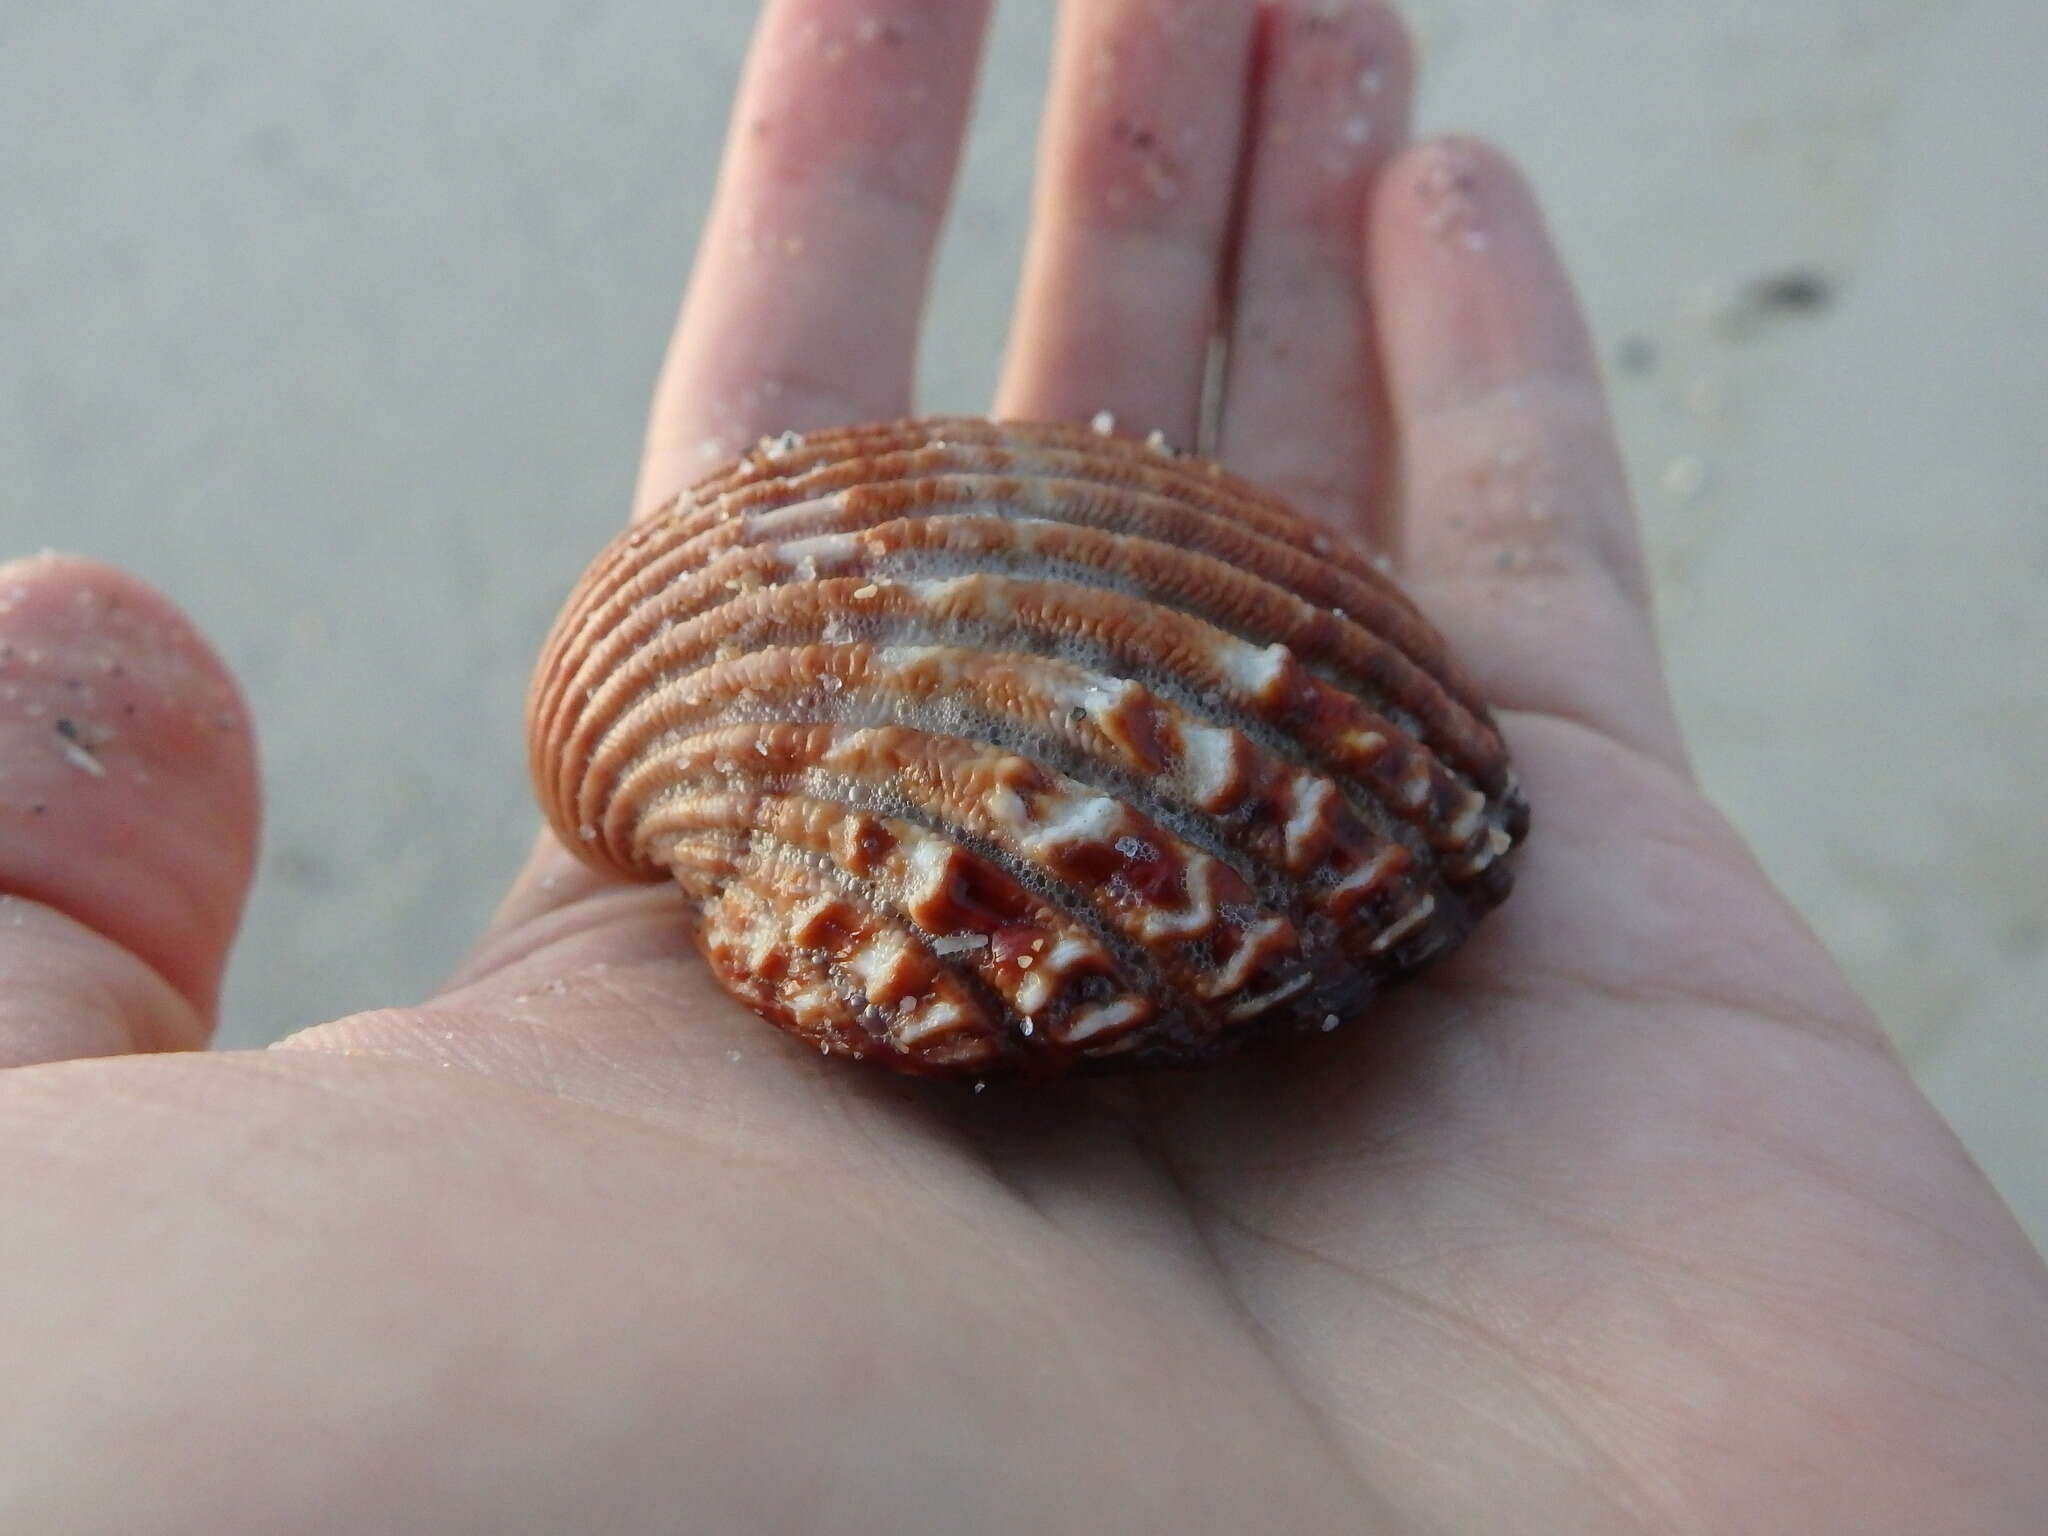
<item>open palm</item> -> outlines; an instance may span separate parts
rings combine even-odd
[[[1471,143],[1403,145],[1410,70],[1398,24],[1372,3],[1074,0],[1063,21],[1035,228],[999,413],[1117,421],[1190,443],[1208,415],[1225,459],[1384,550],[1496,699],[1538,818],[1515,897],[1465,947],[1350,1032],[1193,1074],[969,1094],[822,1063],[728,1002],[685,949],[674,892],[605,886],[544,843],[464,976],[431,1003],[322,1025],[261,1054],[120,1054],[202,1043],[255,832],[247,753],[230,687],[162,601],[104,568],[49,559],[8,568],[0,638],[30,656],[20,697],[55,696],[84,669],[140,772],[87,737],[0,841],[0,1059],[21,1064],[0,1079],[0,1529],[50,1531],[2032,1531],[2048,1510],[2048,1274],[1815,943],[1691,783],[1655,661],[1631,516],[1582,326],[1526,190],[1498,155]],[[986,5],[969,0],[778,0],[768,6],[714,212],[654,413],[642,498],[650,508],[758,433],[900,414]],[[43,754],[41,715],[0,722],[0,744]],[[1229,344],[1218,409],[1204,410],[1205,366],[1216,334]]]

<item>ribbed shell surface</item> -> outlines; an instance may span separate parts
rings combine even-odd
[[[1507,857],[1526,832],[1527,811],[1490,714],[1434,630],[1361,552],[1215,464],[1078,427],[947,419],[891,423],[773,439],[614,541],[576,587],[545,648],[528,706],[532,768],[543,810],[562,841],[592,865],[632,880],[675,879],[697,913],[697,944],[737,998],[820,1048],[922,1073],[975,1076],[1208,1060],[1254,1035],[1334,1028],[1361,1015],[1377,991],[1454,947],[1511,885]]]

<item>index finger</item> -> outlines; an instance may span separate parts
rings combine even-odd
[[[649,515],[763,434],[899,416],[911,408],[916,347],[930,263],[949,200],[990,0],[770,0],[759,23],[731,120],[717,192],[652,406],[634,510]],[[494,936],[609,887],[544,832],[490,926]],[[492,964],[491,939],[461,974]]]
[[[932,256],[950,197],[990,0],[770,0],[756,33],[728,132],[718,186],[652,409],[636,508],[650,510],[763,435],[904,415],[911,407],[916,347]]]

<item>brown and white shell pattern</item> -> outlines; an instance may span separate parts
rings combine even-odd
[[[1213,463],[1078,427],[941,418],[774,438],[620,537],[583,576],[545,647],[529,704],[531,768],[555,832],[590,864],[633,880],[675,879],[697,913],[697,941],[729,990],[770,1020],[821,1048],[921,1073],[974,1076],[1207,1060],[1258,1034],[1328,1029],[1359,1017],[1379,990],[1455,946],[1512,882],[1505,857],[1526,832],[1527,810],[1490,714],[1436,632],[1366,556]]]

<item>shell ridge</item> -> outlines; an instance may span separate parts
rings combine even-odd
[[[779,793],[906,819],[965,848],[974,840],[975,852],[1070,915],[1091,912],[1110,932],[1123,933],[1171,969],[1194,963],[1178,944],[1164,949],[1146,945],[1149,935],[1130,900],[1105,884],[1066,880],[1056,868],[1034,862],[1025,847],[1011,848],[1003,833],[1014,832],[995,808],[954,793],[954,781],[999,764],[1010,754],[984,751],[967,742],[948,754],[926,750],[940,741],[909,742],[913,733],[887,728],[840,739],[822,735],[779,781]],[[679,754],[649,767],[639,785],[625,787],[621,797],[633,803],[632,822],[642,827],[660,806],[687,799],[699,785],[726,783],[731,776],[719,770],[721,746],[709,745],[686,759]],[[861,776],[834,759],[860,756],[873,746],[888,761],[901,762],[904,772]],[[1071,793],[1088,786],[1047,783],[1046,793],[1081,807],[1094,802],[1113,805],[1117,816],[1129,815],[1129,808],[1102,795]],[[1125,829],[1124,841],[1170,842],[1163,828],[1141,821]],[[1057,845],[1057,826],[1046,825],[1040,840]],[[914,764],[926,770],[922,779],[911,769]],[[711,773],[699,772],[708,760]]]
[[[894,902],[879,900],[862,888],[860,881],[819,850],[758,828],[737,827],[722,835],[745,847],[751,857],[763,849],[778,850],[784,859],[799,862],[840,900],[874,914],[893,931],[919,947],[933,978],[944,977],[971,1005],[951,1033],[971,1033],[1005,1055],[1017,1055],[1018,1044],[1002,1024],[1008,1010],[1008,1000],[975,968],[961,965],[933,948],[934,936],[926,933]],[[879,1048],[900,1050],[892,1028],[871,1037]],[[850,989],[864,991],[857,974],[830,958],[825,961],[845,975]],[[888,1011],[870,996],[864,996],[868,1012],[881,1019]]]
[[[1165,959],[1122,931],[1114,921],[1077,892],[1050,879],[993,840],[936,814],[927,806],[900,803],[865,785],[845,784],[839,795],[829,800],[814,789],[809,796],[826,804],[900,820],[951,845],[1001,873],[1048,913],[1054,913],[1102,947],[1115,964],[1123,990],[1164,1006],[1181,993],[1181,1008],[1203,1025],[1192,1034],[1214,1035],[1224,1022],[1199,1000],[1176,987]],[[643,819],[661,816],[661,806],[687,797],[689,785],[681,782],[651,799]]]
[[[1103,530],[1096,553],[1121,561],[1121,568],[1084,562],[1054,562],[1046,575],[1059,578],[1043,584],[1122,593],[1251,643],[1283,643],[1298,654],[1309,674],[1370,710],[1404,737],[1425,748],[1446,773],[1469,790],[1498,791],[1498,732],[1469,719],[1419,720],[1408,707],[1428,679],[1391,647],[1348,615],[1323,623],[1309,606],[1278,585],[1207,556],[1161,549],[1168,578],[1146,582],[1140,569],[1145,542]],[[781,563],[727,564],[728,554],[705,569],[693,572],[647,604],[648,613],[678,601],[682,592],[707,595],[709,604],[686,603],[672,618],[684,623],[753,591],[807,584],[806,574]],[[942,544],[851,557],[845,562],[864,577],[918,580],[921,566],[932,573],[1007,575],[1028,550],[954,550]],[[605,650],[582,666],[617,668],[628,640],[645,639],[651,619],[615,630]],[[1223,590],[1217,601],[1199,602],[1184,589],[1191,576],[1181,567],[1192,564]],[[893,529],[942,526],[950,520],[933,518],[926,523],[905,522],[867,531],[876,538]],[[1363,637],[1367,653],[1345,655],[1358,649],[1346,636]],[[1268,612],[1246,614],[1245,605],[1263,603]],[[1181,590],[1169,584],[1177,573]]]
[[[1470,761],[1488,754],[1468,739],[1481,734],[1498,750],[1495,732],[1469,717],[1427,725],[1409,710],[1410,697],[1427,683],[1427,676],[1360,620],[1346,612],[1328,625],[1339,633],[1333,642],[1317,621],[1319,610],[1262,576],[1247,573],[1211,555],[1189,550],[1175,551],[1157,541],[1077,524],[1051,524],[1056,527],[1090,527],[1125,557],[1120,565],[1092,564],[1079,557],[1043,556],[1035,546],[954,548],[944,545],[863,551],[865,559],[846,562],[864,576],[891,580],[932,579],[978,574],[1012,577],[1034,570],[1053,582],[1120,594],[1194,618],[1252,643],[1287,643],[1311,674],[1341,691],[1353,693],[1406,735],[1431,749],[1455,778],[1476,789],[1482,778]],[[1204,604],[1133,569],[1148,550],[1162,553],[1238,590],[1228,594],[1246,602],[1262,597],[1292,606],[1294,623],[1259,623],[1216,602]],[[879,540],[899,528],[929,530],[969,520],[964,514],[952,518],[907,519],[866,530]],[[1370,648],[1362,659],[1347,657],[1346,633],[1362,636]],[[1410,674],[1391,682],[1379,673],[1382,668]],[[1191,574],[1169,566],[1169,575]]]
[[[970,443],[985,446],[1009,478],[1029,478],[1032,455],[1055,454],[1081,478],[1099,487],[1144,486],[1173,501],[1194,506],[1225,527],[1242,528],[1250,521],[1278,544],[1313,557],[1319,569],[1339,569],[1367,585],[1377,596],[1414,616],[1398,643],[1427,657],[1428,668],[1471,714],[1483,720],[1487,713],[1477,689],[1436,632],[1376,561],[1358,555],[1346,542],[1306,523],[1275,495],[1210,463],[1202,463],[1068,424],[994,422],[980,418],[942,418],[916,423],[884,423],[811,434],[812,456],[779,461],[776,474],[752,475],[744,461],[732,474],[710,478],[698,488],[715,502],[728,484],[753,491],[773,487],[800,464],[832,464],[843,474],[885,478],[904,471],[903,457],[938,447],[953,450]],[[1146,471],[1145,478],[1133,479],[1136,467]],[[867,450],[886,449],[878,458]]]
[[[787,697],[774,697],[762,708],[774,711],[756,718],[712,699],[681,719],[671,716],[637,739],[631,755],[618,763],[611,782],[597,792],[600,799],[631,798],[627,789],[636,774],[668,752],[688,749],[694,739],[740,724],[758,727],[830,724],[846,730],[892,725],[1011,752],[1042,763],[1070,780],[1129,805],[1202,852],[1228,865],[1270,904],[1298,916],[1307,898],[1295,879],[1285,845],[1265,851],[1231,842],[1222,819],[1185,796],[1169,800],[1154,787],[1177,782],[1170,775],[1143,776],[1135,766],[1116,767],[1088,750],[1094,743],[1056,735],[1057,724],[1004,723],[985,713],[955,711],[942,718],[939,706],[908,701],[889,708],[863,697],[871,688],[856,686],[853,690],[815,696],[806,711]],[[1376,857],[1390,842],[1360,821],[1357,830],[1372,840],[1361,857]],[[1107,674],[1078,672],[1082,684],[1114,682]],[[1312,780],[1335,796],[1342,791],[1329,777],[1318,773]],[[1259,779],[1274,779],[1280,762],[1270,759]],[[780,650],[751,653],[757,657],[794,654]],[[1170,729],[1178,737],[1184,728],[1175,720]]]
[[[1500,758],[1498,736],[1479,710],[1450,690],[1442,698],[1450,714],[1425,724],[1410,712],[1439,683],[1405,654],[1423,645],[1441,649],[1441,639],[1380,576],[1353,576],[1297,545],[1256,533],[1209,510],[1090,481],[1051,482],[1035,503],[994,493],[1011,482],[1001,479],[953,477],[957,500],[942,506],[920,504],[892,509],[918,513],[915,517],[848,522],[846,490],[823,496],[804,495],[770,512],[720,522],[705,531],[722,541],[691,552],[671,547],[666,563],[679,569],[698,555],[714,560],[734,547],[754,547],[805,528],[877,534],[896,524],[936,524],[967,516],[1060,522],[1157,547],[1161,559],[1153,562],[1172,573],[1183,558],[1195,558],[1211,576],[1240,587],[1248,577],[1272,597],[1309,610],[1298,590],[1309,589],[1340,616],[1340,630],[1364,641],[1365,655],[1344,656],[1359,646],[1338,644],[1341,684],[1361,690],[1411,734],[1427,741],[1454,772],[1498,790],[1487,769]],[[1205,524],[1217,547],[1211,551],[1185,542],[1122,532],[1136,511],[1161,510]],[[1314,644],[1318,627],[1312,620],[1283,628],[1298,651]],[[657,606],[666,594],[657,587],[645,595],[642,606]],[[762,577],[763,581],[797,579],[798,573]],[[1237,629],[1237,623],[1218,619],[1220,627]]]
[[[1420,853],[1426,845],[1410,821],[1422,807],[1404,807],[1374,792],[1370,780],[1331,757],[1334,744],[1312,751],[1259,714],[1254,705],[1229,703],[1221,691],[1229,682],[1217,676],[1215,688],[1191,689],[1178,673],[1200,668],[1194,655],[1170,656],[1166,664],[1130,654],[1128,647],[1111,644],[1112,637],[1027,627],[1012,603],[1007,624],[963,622],[957,617],[925,611],[906,615],[885,615],[850,603],[800,626],[793,622],[802,615],[747,614],[763,622],[720,640],[754,649],[794,643],[833,643],[836,624],[870,643],[907,640],[1054,655],[1098,671],[1133,677],[1198,719],[1235,729],[1278,758],[1319,770],[1338,783],[1369,825]],[[701,650],[689,650],[701,637],[690,632],[693,625],[704,625],[753,598],[770,607],[781,593],[793,607],[806,593],[805,587],[779,587],[744,596],[669,632],[670,646],[686,651],[681,661],[617,686],[617,691],[653,695],[702,669]],[[1201,621],[1147,604],[1150,611],[1235,643],[1236,638]],[[1348,700],[1368,716],[1353,727],[1386,740],[1376,727],[1392,725],[1373,715],[1360,701]],[[613,718],[603,737],[587,747],[572,746],[572,755],[596,757],[619,723]],[[1339,706],[1348,697],[1330,690]],[[1039,583],[1016,584],[1028,592]],[[843,586],[859,578],[841,578]]]
[[[1209,498],[1210,482],[1199,482],[1202,500],[1171,496],[1164,488],[1075,474],[1073,478],[975,472],[972,468],[936,474],[938,484],[955,486],[964,497],[991,503],[1010,502],[1039,516],[1081,525],[1073,498],[1056,492],[1084,488],[1091,502],[1111,504],[1116,514],[1087,524],[1117,530],[1121,519],[1150,518],[1181,525],[1191,536],[1207,535],[1218,546],[1206,552],[1227,562],[1260,555],[1285,564],[1286,570],[1261,572],[1284,589],[1310,585],[1316,600],[1377,618],[1366,628],[1400,654],[1419,653],[1429,662],[1422,670],[1432,674],[1452,667],[1448,651],[1434,627],[1372,562],[1354,558],[1342,544],[1320,535],[1288,537],[1283,528],[1291,518],[1258,517],[1247,521],[1242,506]],[[792,487],[786,498],[731,510],[728,514],[750,524],[844,513],[847,492],[861,490],[879,498],[880,489],[863,480],[834,482],[831,487]],[[1442,680],[1459,711],[1482,723],[1486,712],[1468,678],[1458,674]],[[931,516],[931,492],[905,500],[905,509]],[[871,466],[873,473],[887,481],[898,467],[886,459]],[[1169,550],[1189,547],[1182,538],[1161,538]],[[718,515],[707,512],[706,529],[717,526]],[[1028,500],[1023,495],[1026,482],[1036,491]]]
[[[915,944],[933,974],[949,977],[970,996],[977,1012],[963,1015],[960,1024],[996,1038],[1006,1046],[1025,1053],[1085,1049],[1068,1038],[1074,1021],[1108,1003],[1144,1001],[1115,970],[1082,972],[1078,985],[1061,992],[1067,977],[1042,990],[1047,994],[1037,1008],[1021,1008],[1014,993],[1023,990],[1056,959],[1059,947],[1075,945],[1073,938],[1060,938],[1051,951],[1039,950],[1043,962],[1037,970],[1015,968],[1011,993],[983,972],[997,958],[995,945],[961,943],[949,949],[946,941],[961,936],[958,928],[942,934],[917,919],[901,900],[870,894],[859,877],[839,863],[831,850],[790,836],[790,830],[737,827],[714,835],[730,843],[755,842],[787,849],[792,857],[800,857],[841,899],[875,912]],[[1043,1021],[1030,1030],[1008,1028],[1007,1021],[1018,1016]],[[1099,977],[1111,995],[1101,996],[1102,987],[1088,987],[1089,976]],[[928,834],[950,850],[958,850],[937,834]],[[870,998],[884,1015],[888,1006]],[[964,961],[951,958],[955,953],[971,957]]]
[[[858,979],[844,966],[812,951],[776,953],[774,971],[765,972],[730,955],[748,932],[773,931],[786,894],[753,875],[730,882],[706,911],[698,939],[715,973],[745,1005],[828,1054],[835,1049],[858,1060],[872,1054],[887,1056],[862,1018],[872,1010],[864,1005]],[[975,1036],[971,1043],[984,1049],[962,1061],[957,1051],[947,1053],[945,1041],[914,1060],[924,1070],[974,1070],[1001,1056],[1001,1045],[994,1036]]]
[[[594,633],[600,646],[620,620],[612,608],[621,591],[647,583],[650,550],[658,557],[672,524],[659,516],[634,525],[616,538],[573,594],[547,637],[530,699],[537,739],[550,729],[584,664],[571,669],[563,664],[572,655],[586,660],[596,647],[590,642]]]
[[[809,434],[800,453],[741,460],[732,470],[700,482],[694,493],[710,505],[736,493],[749,494],[790,482],[806,483],[812,473],[865,474],[881,479],[916,473],[922,465],[982,464],[1014,478],[1033,478],[1040,463],[1099,485],[1165,485],[1181,500],[1227,506],[1236,516],[1257,520],[1297,545],[1312,546],[1316,537],[1280,499],[1236,476],[1154,448],[1064,424],[995,422],[980,418],[943,418],[919,423],[890,423]],[[1338,560],[1370,566],[1342,547],[1329,551]]]

